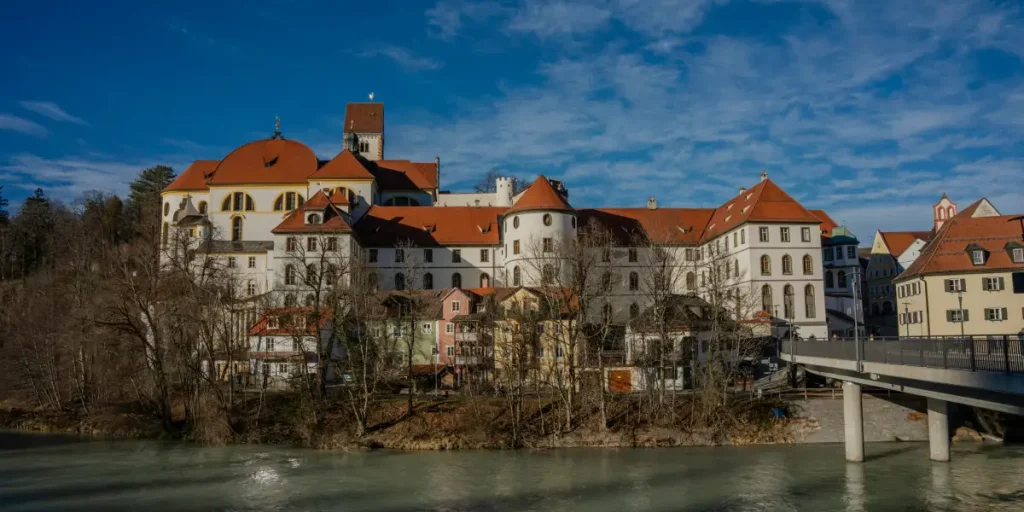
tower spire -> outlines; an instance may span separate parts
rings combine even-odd
[[[283,139],[281,132],[281,121],[279,116],[275,116],[275,128],[273,134],[272,139]]]

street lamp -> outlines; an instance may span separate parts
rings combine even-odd
[[[904,323],[906,326],[906,335],[909,339],[909,329],[910,325],[909,320],[909,302],[903,302],[905,310],[904,315]]]

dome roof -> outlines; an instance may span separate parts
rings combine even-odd
[[[232,151],[218,164],[208,185],[255,184],[268,183],[305,183],[308,177],[318,170],[318,160],[315,154],[308,146],[295,141],[275,138],[260,140],[248,143]]]

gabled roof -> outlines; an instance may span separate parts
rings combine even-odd
[[[349,179],[369,180],[374,178],[373,174],[369,171],[366,161],[346,150],[345,149],[321,167],[309,177],[310,180]]]
[[[545,176],[541,175],[533,182],[511,208],[505,213],[508,214],[525,211],[542,210],[567,211],[572,211],[573,209],[563,196],[556,191]]]
[[[400,243],[411,243],[419,247],[433,247],[451,245],[465,245],[474,246],[499,244],[498,218],[507,209],[498,207],[410,207],[378,206],[374,205],[356,224],[355,229],[364,247],[392,247]]]
[[[170,183],[163,191],[165,192],[180,191],[204,191],[209,189],[207,183],[219,161],[215,160],[196,160]]]
[[[813,215],[821,221],[820,228],[822,238],[830,237],[832,232],[838,225],[824,210],[819,209],[815,210],[809,210]]]
[[[279,308],[266,311],[248,331],[248,336],[268,336],[277,335],[281,336],[298,335],[317,335],[316,326],[307,321],[304,328],[300,328],[289,322],[298,315],[304,316],[308,319],[310,315],[314,313],[314,307],[295,307],[293,308]],[[321,327],[327,326],[332,316],[332,312],[327,308],[323,308],[317,316]],[[268,317],[278,317],[278,327],[274,329],[269,328]]]
[[[305,221],[304,210],[300,208],[289,213],[282,222],[270,231],[275,234],[290,233],[347,233],[352,232],[352,228],[348,223],[343,216],[329,207],[324,215],[325,219],[321,224],[307,224]]]
[[[890,253],[894,258],[898,258],[917,240],[927,241],[933,236],[931,232],[912,231],[900,232],[880,232],[879,233],[882,237],[884,242]]]
[[[617,245],[635,245],[639,238],[660,244],[675,245],[683,245],[696,244],[700,239],[704,229],[715,210],[708,208],[601,208],[578,210],[579,226],[583,228],[593,222],[609,230]]]
[[[217,165],[208,185],[267,184],[305,183],[308,177],[317,171],[319,162],[314,152],[308,147],[296,141],[281,139],[266,139],[248,143],[232,151]]]
[[[1015,263],[1007,246],[1011,242],[1021,240],[1021,227],[1013,215],[986,216],[972,217],[975,210],[969,207],[945,222],[933,239],[925,246],[920,257],[904,272],[896,278],[900,281],[918,276],[931,274],[1003,271],[1024,271],[1024,263]],[[982,248],[990,254],[983,265],[974,265],[967,248],[975,249]]]
[[[344,123],[344,132],[367,133],[382,133],[384,128],[384,104],[379,102],[371,103],[347,103],[346,112]]]
[[[377,160],[370,168],[370,172],[376,180],[379,188],[386,190],[429,190],[438,188],[438,176],[437,165],[433,163],[412,162],[408,160]]]
[[[745,222],[784,222],[821,224],[821,220],[805,208],[771,180],[765,177],[761,182],[731,199],[716,210],[701,240],[708,240],[725,233]]]

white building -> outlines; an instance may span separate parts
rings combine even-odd
[[[311,301],[301,284],[306,276],[342,272],[354,256],[367,263],[380,289],[517,286],[539,286],[550,282],[544,262],[558,248],[574,243],[581,227],[594,222],[614,232],[616,243],[601,261],[611,289],[610,314],[622,321],[646,308],[643,273],[655,250],[667,252],[681,277],[671,285],[675,293],[703,294],[713,291],[750,299],[753,308],[787,320],[801,336],[827,336],[819,220],[764,174],[755,186],[740,191],[718,208],[662,208],[653,197],[640,208],[573,208],[564,185],[541,176],[519,195],[513,196],[511,180],[499,179],[494,194],[439,194],[440,161],[425,163],[385,159],[382,103],[348,105],[342,151],[329,161],[321,161],[306,145],[284,138],[278,129],[271,138],[244,144],[220,160],[197,160],[164,191],[163,226],[166,241],[177,230],[184,230],[199,241],[201,250],[237,271],[239,294],[272,298],[275,303],[290,305]],[[406,275],[413,259],[419,275]]]

